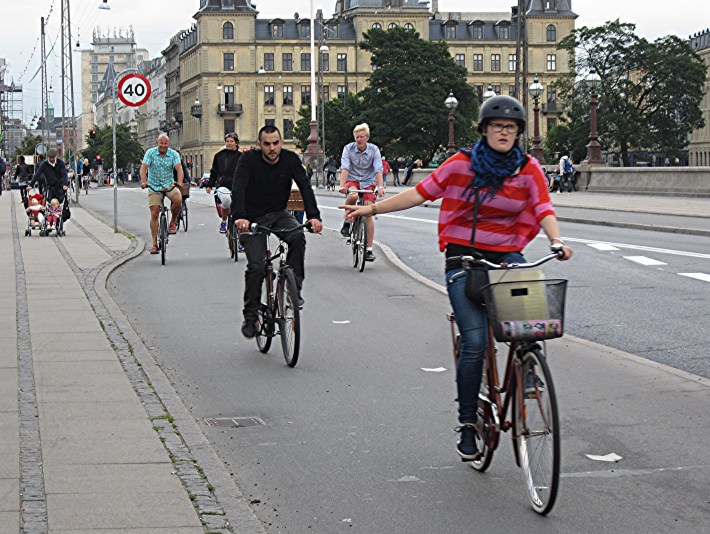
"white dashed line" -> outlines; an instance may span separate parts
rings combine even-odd
[[[641,265],[650,266],[666,265],[668,264],[654,259],[643,256],[624,256],[625,259],[641,264]]]
[[[600,251],[616,251],[620,250],[620,249],[612,245],[604,243],[588,243],[588,247],[589,246],[596,249]]]
[[[710,275],[705,273],[677,273],[681,276],[683,276],[707,282],[710,282]]]

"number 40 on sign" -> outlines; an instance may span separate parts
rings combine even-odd
[[[141,74],[133,73],[125,76],[118,82],[118,98],[126,105],[132,107],[139,107],[147,102],[151,93],[151,85],[147,78]]]

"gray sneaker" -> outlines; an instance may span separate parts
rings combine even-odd
[[[365,261],[370,262],[374,262],[376,258],[372,250],[367,250],[365,256]]]
[[[245,338],[249,339],[253,339],[258,334],[258,329],[256,321],[250,320],[244,320],[241,327],[241,332]]]
[[[350,235],[350,222],[346,221],[345,221],[340,231],[341,235],[344,237],[349,237]]]

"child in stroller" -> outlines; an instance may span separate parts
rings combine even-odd
[[[31,188],[23,200],[26,209],[25,210],[28,217],[28,226],[25,232],[26,237],[27,236],[31,235],[31,230],[36,229],[42,233],[45,221],[45,212],[46,210],[44,197],[37,188]]]
[[[62,214],[62,206],[57,198],[53,198],[50,202],[46,217],[47,226],[46,231],[48,233],[56,229],[58,232],[60,229],[60,225]]]

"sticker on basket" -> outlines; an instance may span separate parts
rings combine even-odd
[[[501,321],[502,330],[505,337],[521,339],[542,339],[554,337],[559,337],[562,329],[561,320],[542,320],[538,321],[532,320],[519,320],[517,321]]]

